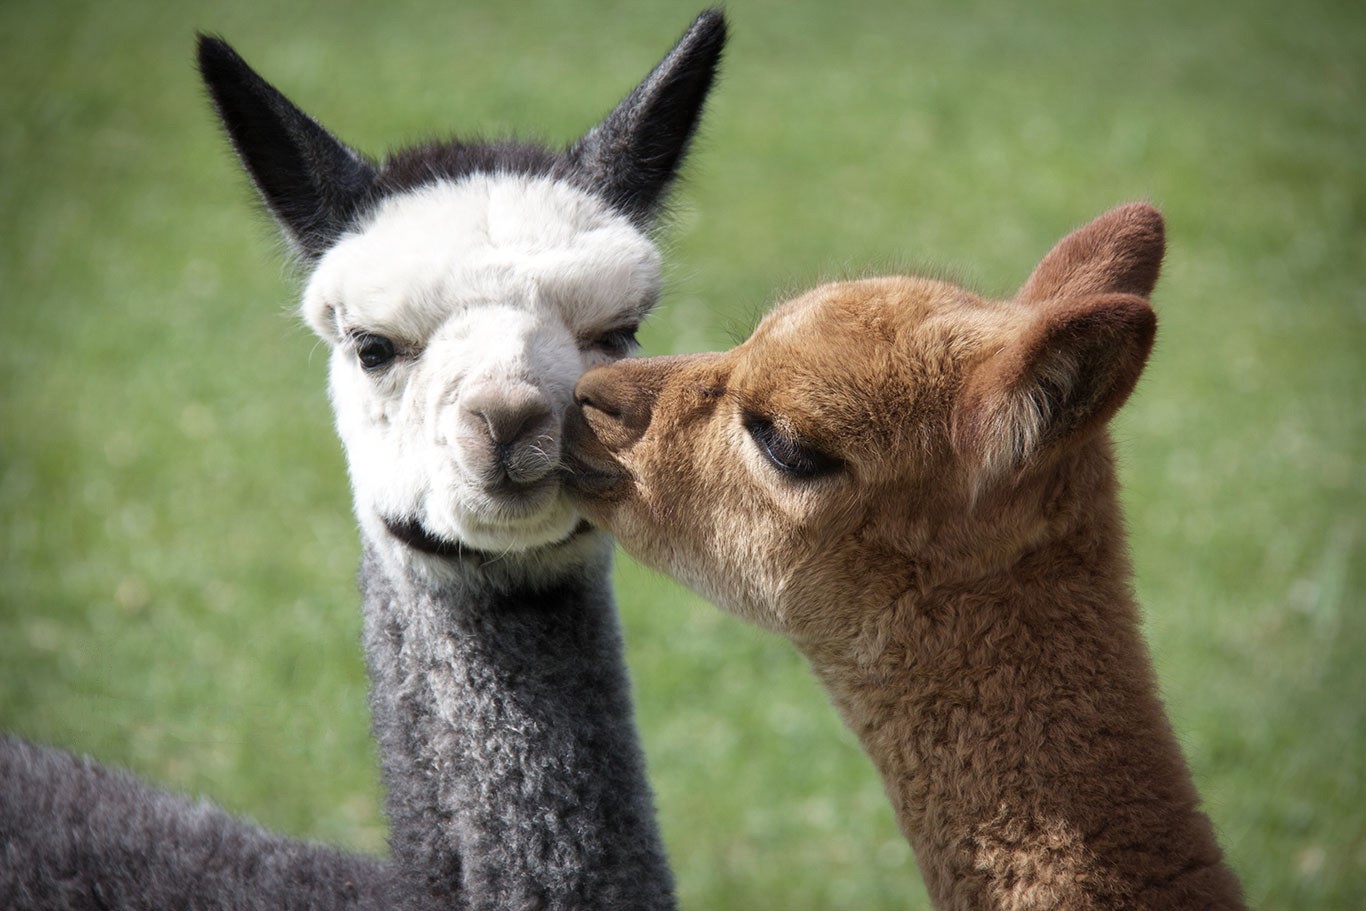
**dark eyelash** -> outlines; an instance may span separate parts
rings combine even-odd
[[[398,351],[394,342],[385,336],[361,331],[356,331],[350,336],[357,358],[363,369],[369,372],[379,371],[390,365],[397,357]]]
[[[589,343],[592,347],[616,357],[623,357],[630,353],[638,347],[637,334],[639,325],[628,325],[616,328],[600,334],[591,339]]]
[[[745,428],[760,450],[774,467],[785,474],[799,478],[811,478],[829,474],[838,470],[842,464],[839,460],[782,432],[771,420],[756,416],[750,416],[745,419]]]

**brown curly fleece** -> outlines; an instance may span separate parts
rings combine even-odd
[[[1146,204],[1110,211],[1059,242],[1013,299],[992,303],[937,280],[897,277],[825,285],[775,309],[748,341],[727,353],[623,362],[587,373],[577,388],[580,410],[571,434],[585,510],[642,561],[670,573],[729,610],[789,637],[805,655],[879,770],[938,909],[1239,908],[1241,888],[1222,856],[1164,712],[1140,629],[1106,424],[1133,390],[1153,343],[1156,320],[1148,301],[1165,251],[1162,217]]]

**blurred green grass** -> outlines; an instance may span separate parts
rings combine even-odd
[[[1168,705],[1222,839],[1255,907],[1356,909],[1366,902],[1366,641],[1363,546],[1366,364],[1366,15],[1356,3],[1169,0],[1148,4],[959,2],[833,4],[734,0],[730,55],[668,234],[670,293],[643,338],[648,353],[728,346],[774,300],[823,278],[906,268],[952,275],[987,293],[1008,293],[1060,234],[1119,201],[1150,198],[1168,214],[1171,250],[1158,295],[1160,347],[1117,427],[1139,590]],[[274,82],[349,141],[370,151],[449,130],[572,139],[631,87],[698,9],[685,3],[97,3],[8,0],[0,8],[0,499],[0,728],[98,755],[281,828],[372,851],[383,847],[353,580],[358,548],[323,388],[324,356],[291,314],[295,285],[209,115],[190,63],[194,29],[220,31]],[[925,908],[924,893],[873,772],[794,652],[622,558],[618,584],[652,777],[686,908]]]

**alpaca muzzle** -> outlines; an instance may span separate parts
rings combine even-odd
[[[582,406],[575,404],[569,408],[566,417],[563,442],[562,477],[566,489],[572,496],[590,501],[610,501],[618,498],[632,478],[631,473],[613,457],[612,453],[598,437]],[[603,417],[600,412],[597,416],[601,424]]]
[[[541,483],[554,472],[560,462],[560,441],[559,412],[544,393],[531,385],[486,384],[461,397],[457,419],[461,425],[460,442],[466,448],[473,472],[489,490],[514,491]]]
[[[645,436],[650,427],[661,392],[682,367],[716,359],[712,355],[684,355],[641,359],[629,359],[589,370],[579,379],[574,391],[574,399],[599,442],[610,452],[620,452],[630,449]]]

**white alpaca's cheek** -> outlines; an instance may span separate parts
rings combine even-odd
[[[332,396],[338,431],[346,456],[357,508],[383,517],[408,515],[418,499],[422,475],[412,461],[413,447],[406,443],[403,436],[408,429],[402,401],[378,392],[375,381],[350,364],[348,353],[338,352],[334,359],[331,381]]]

